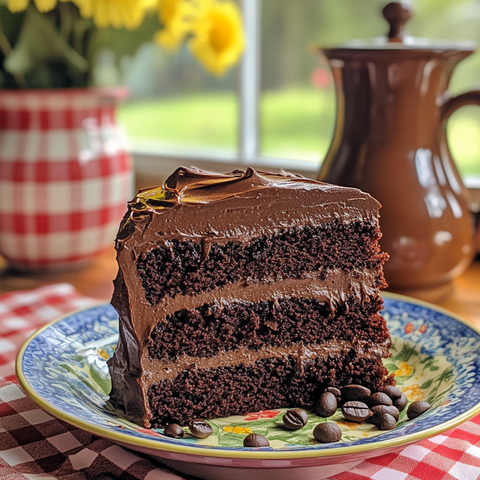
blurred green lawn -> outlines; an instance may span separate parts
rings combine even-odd
[[[213,94],[194,94],[154,99],[136,100],[124,103],[119,109],[118,118],[126,130],[129,137],[133,142],[158,140],[160,144],[170,144],[180,146],[215,147],[236,149],[236,141],[237,109],[235,96],[229,93],[217,93]]]
[[[233,92],[186,94],[181,96],[156,99],[133,100],[122,105],[119,111],[119,120],[126,130],[129,137],[136,144],[144,141],[150,144],[157,141],[160,149],[163,145],[172,146],[227,149],[233,151],[237,149],[237,129],[238,115],[236,98]],[[324,156],[328,148],[333,131],[335,102],[332,92],[304,89],[291,89],[264,93],[261,98],[261,155],[318,161]],[[462,175],[480,176],[480,113],[476,107],[465,107],[453,115],[449,122],[448,133],[452,154]]]

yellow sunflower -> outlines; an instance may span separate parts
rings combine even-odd
[[[27,7],[30,0],[8,0],[7,4],[7,8],[13,13],[24,11]],[[46,12],[51,10],[57,5],[57,0],[34,0],[35,5],[38,11],[42,12]]]
[[[150,6],[151,2],[143,0],[74,0],[80,10],[80,14],[85,18],[90,18],[92,17],[97,27],[104,28],[111,26],[118,28],[124,27],[128,29],[135,29],[142,23],[144,18],[146,9]]]
[[[243,50],[245,41],[242,28],[241,15],[239,8],[236,4],[220,0],[208,2],[197,21],[194,30],[194,36],[189,43],[189,47],[194,55],[205,68],[212,73],[218,75],[222,75],[229,68],[237,62]]]
[[[158,0],[158,16],[163,28],[155,34],[154,39],[163,47],[170,50],[174,50],[178,48],[186,36],[190,31],[192,27],[192,22],[198,12],[193,3],[187,0]]]

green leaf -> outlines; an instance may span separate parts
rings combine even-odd
[[[222,433],[223,429],[224,428],[219,428],[219,427],[214,421],[210,421],[208,422],[212,429],[212,435],[217,436],[218,436]]]
[[[448,381],[452,376],[453,378],[453,371],[451,367],[447,367],[437,378],[436,381],[438,381],[440,385],[440,383]]]
[[[387,369],[390,372],[394,372],[400,368],[394,363],[384,361],[384,365]]]
[[[1,27],[10,45],[15,45],[18,39],[19,34],[22,28],[22,24],[25,16],[25,12],[13,13],[4,5],[0,5],[0,15]]]
[[[298,435],[294,436],[290,437],[292,438],[281,439],[283,440],[288,444],[300,445],[305,446],[310,446],[315,444],[315,442],[312,437],[310,437],[306,435],[300,436],[301,435]]]
[[[433,383],[433,379],[431,379],[427,381],[420,386],[421,389],[428,389],[432,384]]]
[[[417,355],[418,357],[418,352],[415,351],[415,346],[416,345],[405,342],[401,351],[396,355],[395,356],[395,360],[400,362],[404,361],[408,361],[412,355]]]
[[[29,7],[26,13],[21,33],[18,41],[12,51],[6,58],[4,64],[5,70],[14,75],[22,75],[26,78],[30,88],[54,88],[60,86],[76,86],[89,68],[88,62],[71,47],[55,28],[54,24],[49,21],[46,16],[41,14],[35,8]]]
[[[218,436],[220,446],[232,447],[241,446],[243,442],[243,437],[244,439],[245,435],[239,435],[231,433],[223,433]]]
[[[108,50],[112,52],[117,60],[125,55],[134,55],[140,46],[152,39],[156,30],[160,28],[157,15],[147,16],[142,25],[134,31],[125,29],[109,27],[110,28],[94,29],[91,33],[91,37],[86,48],[85,54],[90,63],[93,65],[97,58],[99,52],[103,50]],[[81,24],[77,22],[76,29],[84,28]]]
[[[429,395],[429,399],[436,399],[437,397],[437,393],[439,389],[439,387],[437,384],[431,391]],[[433,400],[428,400],[430,404],[432,404],[436,402]]]
[[[71,365],[65,364],[59,364],[59,367],[63,368],[69,372],[76,377],[90,389],[94,391],[97,391],[94,387],[85,377],[81,375],[70,366]],[[70,387],[71,390],[74,388],[72,384]]]
[[[436,366],[432,366],[430,369],[430,371],[435,371],[439,370],[440,367]]]
[[[90,364],[89,363],[89,368],[90,374],[92,378],[100,388],[104,394],[108,395],[110,393],[111,389],[111,384],[110,377],[108,377],[102,374],[102,372],[97,371],[97,370],[94,365]]]
[[[91,30],[91,34],[88,38],[88,43],[84,44],[81,51],[85,53],[85,57],[91,66],[90,76],[88,81],[90,85],[109,85],[122,82],[121,77],[125,72],[121,65],[122,59],[127,58],[134,55],[141,46],[152,41],[155,31],[160,28],[157,15],[153,15],[146,18],[141,26],[134,31],[126,29],[109,27],[100,29],[96,28]],[[76,31],[83,27],[77,22],[74,33],[73,34],[83,36]]]

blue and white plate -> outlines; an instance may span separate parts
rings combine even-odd
[[[404,409],[395,430],[382,432],[370,424],[356,424],[345,421],[339,409],[329,420],[336,421],[342,430],[342,440],[334,444],[319,444],[313,438],[313,427],[326,420],[310,413],[307,426],[297,432],[283,429],[281,419],[284,409],[254,412],[247,415],[210,420],[214,433],[206,439],[199,440],[187,435],[181,440],[164,437],[161,429],[145,429],[115,415],[108,403],[110,380],[106,361],[113,353],[118,337],[118,320],[116,312],[108,303],[70,314],[36,332],[20,350],[17,360],[17,374],[21,384],[29,396],[48,412],[73,425],[131,448],[157,456],[175,468],[203,478],[240,478],[243,467],[252,468],[249,478],[259,478],[280,480],[284,478],[321,478],[349,468],[367,458],[387,453],[455,427],[480,412],[480,334],[461,318],[428,304],[405,297],[386,293],[384,314],[393,339],[392,357],[385,361],[385,366],[396,374],[397,384],[405,393],[410,401],[426,399],[433,407],[417,419],[409,422]],[[259,433],[269,438],[271,447],[259,449],[242,447],[243,438],[250,432]]]

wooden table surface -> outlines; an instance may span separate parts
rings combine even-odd
[[[97,256],[87,267],[76,271],[49,273],[32,273],[24,274],[10,271],[5,264],[0,265],[0,293],[16,290],[29,290],[49,283],[64,282],[72,283],[81,294],[95,298],[109,301],[113,291],[113,286],[112,282],[115,277],[117,270],[114,248]],[[454,280],[451,291],[447,294],[438,299],[428,299],[429,301],[462,317],[480,329],[480,259],[473,262],[466,272]],[[420,296],[411,291],[410,295],[425,299]]]

